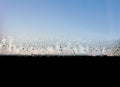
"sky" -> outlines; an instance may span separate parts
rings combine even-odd
[[[32,38],[53,39],[69,39],[73,40],[86,39],[97,39],[95,40],[102,39],[119,39],[120,37],[120,33],[119,35],[120,29],[120,0],[0,0],[0,12],[2,16],[1,17],[6,29],[7,34],[15,37],[19,37],[24,39],[27,38],[31,39]]]

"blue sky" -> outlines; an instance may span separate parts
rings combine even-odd
[[[48,39],[52,38],[67,39],[79,40],[77,39],[111,39],[120,38],[119,31],[120,33],[120,0],[0,0],[2,10],[1,11],[4,15],[5,20],[4,22],[7,28],[7,33],[10,35],[17,37],[21,37],[24,39],[25,37],[32,38],[44,38]]]

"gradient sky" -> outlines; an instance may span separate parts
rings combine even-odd
[[[4,16],[4,22],[6,26],[7,30],[6,32],[11,35],[17,37],[21,37],[24,39],[25,37],[34,38],[45,38],[49,39],[50,38],[69,39],[77,40],[78,39],[111,39],[120,38],[120,0],[0,0],[1,12]]]

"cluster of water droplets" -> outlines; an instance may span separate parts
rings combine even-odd
[[[119,46],[115,45],[115,43],[109,42],[105,41],[107,42],[101,42],[97,41],[99,42],[91,41],[78,41],[74,42],[70,41],[46,41],[42,40],[34,41],[20,41],[7,38],[8,39],[4,38],[6,39],[2,39],[2,42],[0,42],[0,54],[3,55],[3,54],[8,55],[14,55],[12,54],[19,55],[90,55],[94,56],[99,55],[107,55],[109,56],[120,55],[120,53]]]

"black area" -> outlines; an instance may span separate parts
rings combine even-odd
[[[6,56],[2,55],[1,57],[0,55],[0,64],[120,64],[120,57],[116,57],[100,56],[94,56],[96,57],[90,56],[20,56],[16,55],[12,56],[14,55],[10,56]]]

